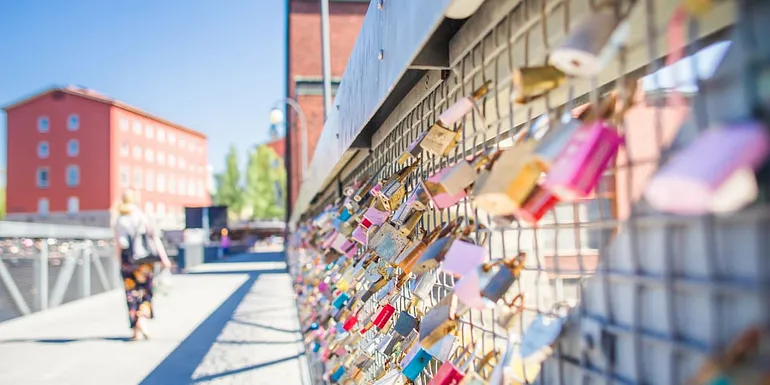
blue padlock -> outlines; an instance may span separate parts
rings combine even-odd
[[[428,352],[417,344],[411,353],[406,356],[402,362],[402,372],[409,380],[414,381],[420,375],[430,362],[432,357]]]
[[[350,297],[347,293],[342,293],[337,297],[333,300],[333,305],[336,309],[340,309],[346,304]]]
[[[317,342],[315,342],[312,347],[312,352],[316,353],[320,350],[321,344]]]
[[[335,382],[339,381],[341,377],[345,374],[345,367],[341,365],[340,365],[338,369],[330,376],[331,382]]]
[[[343,209],[343,211],[339,214],[338,219],[341,221],[347,221],[351,216],[352,215],[348,208],[347,207]]]

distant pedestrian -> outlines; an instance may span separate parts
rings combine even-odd
[[[224,227],[221,231],[220,245],[222,253],[223,256],[227,256],[229,254],[229,250],[231,245],[231,239],[230,239],[228,230]]]
[[[154,271],[153,264],[160,261],[167,270],[171,265],[162,243],[145,215],[141,212],[136,203],[133,190],[127,190],[123,194],[117,208],[119,215],[115,224],[115,236],[118,247],[127,305],[128,309],[130,326],[133,332],[132,340],[138,340],[140,333],[145,339],[149,338],[144,320],[154,317],[152,305]]]

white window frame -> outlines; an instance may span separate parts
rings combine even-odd
[[[119,122],[119,127],[121,131],[126,132],[129,130],[130,126],[129,120],[125,118],[121,118]]]
[[[168,158],[167,159],[169,167],[176,167],[177,163],[177,159],[175,155],[173,154],[168,154]]]
[[[155,161],[155,153],[153,149],[149,148],[145,148],[144,153],[145,162],[152,163]]]
[[[169,132],[171,133],[168,133],[168,142],[173,145],[176,144],[176,136],[173,132]]]
[[[166,132],[162,127],[158,127],[156,134],[156,136],[157,140],[161,143],[165,143],[166,139]]]
[[[154,214],[154,205],[152,202],[148,201],[146,201],[144,205],[144,210],[146,214],[150,215]]]
[[[137,145],[134,145],[132,152],[133,156],[133,158],[137,160],[141,160],[143,158],[143,154],[144,154],[141,146]]]
[[[158,202],[156,206],[156,213],[160,216],[165,216],[166,212],[166,208],[164,203],[162,202]]]
[[[131,148],[129,144],[126,142],[122,142],[120,146],[120,156],[123,157],[127,157],[129,156],[131,152]]]
[[[165,152],[161,151],[157,151],[159,152],[156,154],[157,163],[160,165],[166,165],[166,156]]]
[[[68,165],[65,170],[65,179],[67,186],[72,187],[76,187],[80,185],[80,179],[81,181],[80,173],[80,169],[78,165]],[[76,175],[73,181],[71,178],[72,175]],[[74,170],[74,174],[72,173]]]
[[[145,190],[148,191],[154,191],[155,187],[155,175],[153,171],[149,170],[147,170],[145,174]]]
[[[79,115],[75,113],[73,113],[67,116],[67,130],[70,131],[76,131],[79,129],[80,125]]]
[[[46,159],[50,157],[50,146],[49,142],[45,141],[40,141],[38,144],[37,148],[37,152],[38,158],[42,159]],[[45,149],[44,151],[42,150]]]
[[[38,132],[43,133],[51,132],[50,131],[50,118],[47,116],[39,116],[37,120],[37,126]]]
[[[131,177],[131,175],[129,167],[125,165],[121,165],[119,169],[119,183],[121,187],[126,188],[130,187]]]
[[[137,135],[142,135],[143,131],[143,127],[141,122],[137,120],[134,120],[132,123],[132,129],[134,134]]]
[[[36,171],[36,182],[38,187],[41,188],[46,188],[50,187],[50,171],[49,167],[45,166],[43,167],[38,167]],[[41,172],[45,172],[46,178],[47,179],[43,182],[41,178]]]
[[[144,175],[142,171],[142,169],[137,167],[138,168],[134,168],[133,173],[132,187],[136,189],[142,189],[142,188],[144,184]]]
[[[78,139],[70,139],[67,143],[67,155],[70,157],[77,157],[79,154],[79,150],[80,148]],[[74,143],[74,151],[72,151],[73,147],[72,147]]]
[[[75,196],[70,196],[67,201],[67,213],[70,214],[75,214],[79,212],[80,211],[79,198]]]
[[[161,173],[160,172],[157,176],[156,186],[158,192],[163,193],[166,191],[166,185],[165,174]]]
[[[176,194],[176,179],[172,174],[169,178],[168,183],[168,192],[171,194]]]
[[[145,126],[145,137],[148,139],[154,139],[155,131],[153,126],[148,124],[148,125]]]
[[[186,196],[187,194],[187,190],[186,192],[187,186],[187,181],[184,177],[180,177],[177,182],[177,187],[178,195],[182,196]]]
[[[47,217],[50,212],[50,203],[48,199],[43,197],[44,198],[39,198],[37,204],[37,210],[39,215],[45,217],[46,215]]]

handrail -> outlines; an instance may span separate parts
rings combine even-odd
[[[72,239],[97,239],[104,240],[113,238],[114,234],[112,230],[108,228],[81,226],[20,222],[0,221],[0,237],[11,238],[49,238]]]

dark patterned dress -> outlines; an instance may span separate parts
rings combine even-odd
[[[152,289],[154,273],[152,264],[143,264],[137,265],[132,263],[130,258],[128,250],[122,250],[121,255],[122,267],[121,271],[124,284],[129,315],[130,326],[132,329],[136,326],[139,315],[146,318],[153,318],[154,316],[151,302],[153,294]]]

